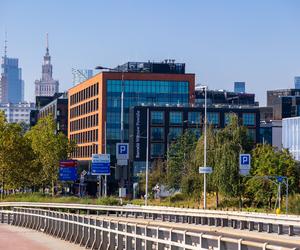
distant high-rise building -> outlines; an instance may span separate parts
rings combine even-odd
[[[7,42],[5,38],[5,50],[4,55],[2,58],[1,68],[0,91],[0,102],[3,103],[7,103],[9,102],[14,103],[18,103],[23,101],[24,99],[24,82],[22,79],[22,70],[18,65],[18,59],[16,58],[11,58],[7,57]]]
[[[300,76],[295,76],[294,79],[294,83],[295,89],[300,89]]]
[[[59,91],[59,82],[58,80],[54,80],[52,76],[52,70],[51,57],[49,53],[48,39],[48,35],[47,33],[46,53],[44,57],[44,62],[42,66],[42,77],[40,80],[36,80],[35,83],[35,96],[52,96]]]
[[[234,92],[237,93],[245,93],[245,82],[234,82]]]
[[[73,80],[73,84],[74,86],[92,77],[93,75],[93,70],[89,69],[78,69],[72,68]]]

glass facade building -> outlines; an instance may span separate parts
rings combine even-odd
[[[292,118],[287,118],[282,120],[282,141],[283,147],[289,150],[293,156],[295,160],[300,161],[300,117],[296,117]]]
[[[140,105],[177,105],[175,104],[184,105],[189,105],[189,82],[185,81],[149,80],[123,80],[124,98],[124,141],[129,141],[129,108]],[[121,135],[120,131],[121,125],[121,102],[122,80],[107,80],[106,84],[107,88],[106,99],[107,110],[106,114],[107,118],[106,126],[107,136],[107,152],[115,156],[115,143],[121,140]],[[159,124],[163,123],[163,116],[162,112],[154,112],[151,116],[152,121]],[[171,118],[174,123],[182,123],[182,117],[181,113],[175,112]],[[154,150],[158,150],[158,146],[156,146]]]
[[[23,102],[24,100],[24,82],[22,79],[22,70],[19,66],[17,58],[9,58],[5,55],[2,59],[1,69],[2,67],[0,86],[0,102],[5,103],[9,102],[12,103],[16,103]]]

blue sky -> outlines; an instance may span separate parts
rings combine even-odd
[[[0,41],[1,46],[0,55],[3,56],[4,36],[5,29],[8,33],[8,56],[19,57],[25,83],[25,99],[33,101],[34,97],[34,80],[41,77],[42,58],[45,52],[45,33],[49,33],[51,55],[54,68],[54,77],[60,81],[60,90],[65,90],[72,86],[72,77],[71,68],[93,68],[97,65],[112,67],[127,61],[142,61],[155,60],[160,61],[167,58],[186,63],[187,72],[196,73],[197,83],[207,84],[211,89],[222,89],[233,90],[233,81],[246,81],[247,91],[256,93],[258,99],[262,105],[266,102],[266,90],[271,89],[293,87],[293,77],[300,74],[300,1],[294,0],[250,0],[246,1],[234,0],[209,0],[205,1],[159,0],[118,0],[103,1],[97,0],[76,1],[48,0],[43,1],[27,0],[0,0]]]

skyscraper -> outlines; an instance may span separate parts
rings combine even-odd
[[[42,77],[40,80],[36,80],[35,83],[35,96],[52,96],[59,91],[59,82],[58,80],[54,80],[52,76],[52,70],[51,57],[49,53],[48,33],[46,39],[46,53],[44,57],[44,62],[42,66]]]
[[[295,76],[294,79],[294,83],[295,89],[300,89],[300,76]]]
[[[234,92],[237,93],[245,93],[245,82],[234,82]]]
[[[18,59],[16,58],[11,58],[7,57],[7,39],[5,39],[5,46],[4,55],[2,58],[1,68],[0,91],[0,102],[3,103],[11,102],[12,103],[18,103],[23,101],[24,97],[24,82],[22,79],[22,70],[18,65]]]

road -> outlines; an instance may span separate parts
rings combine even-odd
[[[47,235],[41,232],[38,232],[30,229],[4,224],[0,224],[0,250],[80,250],[85,249],[74,244]]]

